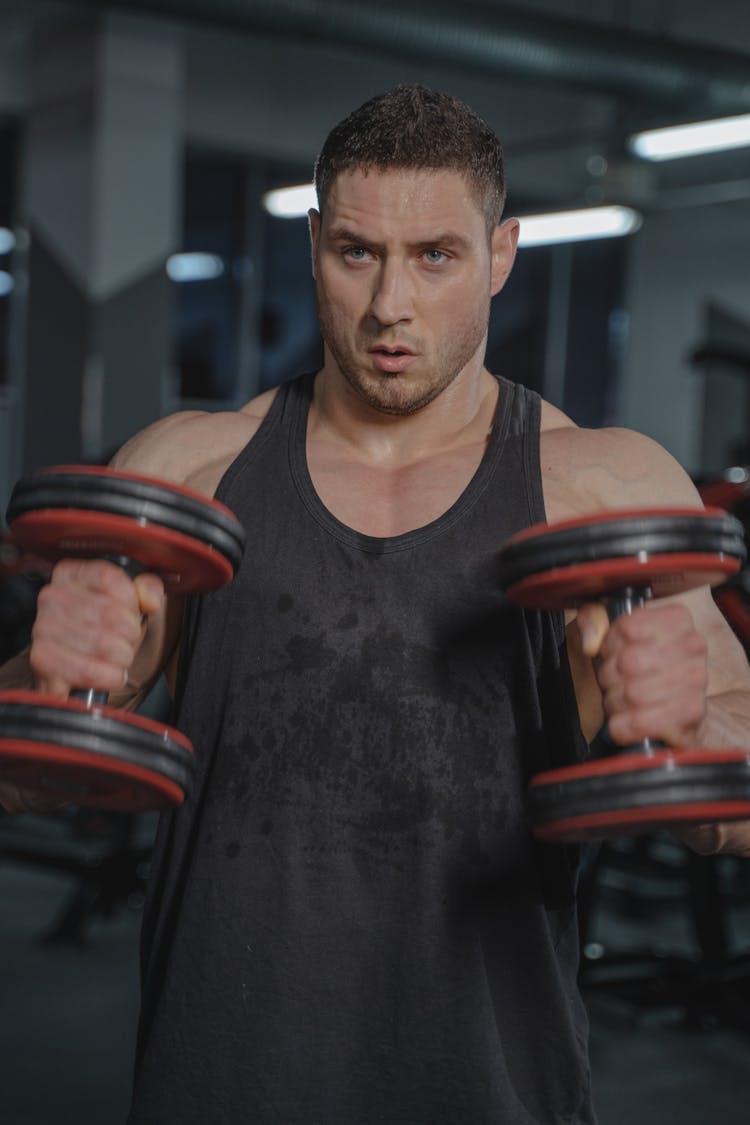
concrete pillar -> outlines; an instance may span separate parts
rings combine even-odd
[[[163,263],[178,243],[181,176],[182,54],[176,31],[169,25],[108,12],[46,31],[35,43],[32,57],[31,100],[22,169],[21,218],[29,233],[25,379],[23,383],[23,469],[27,472],[41,465],[81,460],[104,461],[125,439],[162,414],[170,355],[170,295]]]

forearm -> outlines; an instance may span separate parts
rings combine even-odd
[[[731,690],[708,697],[706,703],[706,712],[704,720],[698,731],[695,745],[699,747],[712,748],[729,748],[746,749],[750,755],[750,690]]]
[[[739,689],[712,696],[707,700],[705,720],[699,729],[695,745],[707,749],[746,749],[750,755],[750,693]],[[750,819],[706,824],[680,830],[675,834],[696,851],[705,855],[724,853],[750,857]]]

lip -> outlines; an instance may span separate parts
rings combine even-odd
[[[385,351],[377,349],[370,349],[370,354],[376,367],[382,371],[391,374],[400,373],[408,369],[417,358],[416,354],[405,348],[396,348],[392,351]],[[399,354],[392,354],[395,350]]]

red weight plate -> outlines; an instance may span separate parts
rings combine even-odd
[[[49,708],[52,712],[64,710],[88,714],[95,712],[116,721],[179,744],[190,754],[194,751],[191,742],[183,733],[176,729],[142,715],[126,711],[104,704],[97,704],[92,707],[82,700],[72,696],[65,699],[45,693],[32,690],[19,689],[3,691],[0,695],[0,703],[28,705],[38,709]]]
[[[49,695],[45,692],[32,691],[28,688],[19,687],[14,690],[0,692],[0,703],[25,703],[40,709],[50,708],[54,711],[79,711],[88,715],[94,710],[110,718],[156,735],[167,737],[180,744],[192,754],[192,745],[190,739],[179,730],[132,711],[123,711],[106,703],[97,703],[93,708],[73,695],[69,695],[66,700],[57,695]]]
[[[0,726],[0,776],[4,781],[61,795],[77,805],[123,811],[140,811],[164,808],[183,802],[185,789],[173,778],[186,778],[193,747],[184,734],[152,719],[104,705],[89,706],[77,698],[62,699],[41,692],[19,690],[0,693],[4,716]],[[57,744],[44,733],[51,723],[60,727],[60,740]],[[143,745],[147,747],[146,756],[154,755],[154,768],[134,758],[143,757]],[[65,743],[65,732],[69,738],[72,724],[74,738],[81,738],[81,745]],[[107,753],[107,737],[114,737],[116,746]]]
[[[45,467],[39,470],[36,475],[75,474],[82,474],[96,476],[105,478],[109,477],[152,485],[186,497],[222,512],[235,523],[236,518],[233,512],[219,501],[197,491],[181,485],[155,477],[112,468],[107,466],[77,465],[57,465]]]
[[[611,797],[612,806],[577,813],[563,812],[556,819],[548,815],[542,823],[533,826],[532,831],[535,837],[546,842],[571,843],[617,835],[636,834],[657,826],[663,827],[750,818],[750,797],[708,795],[690,800],[665,800],[639,805],[637,796],[632,795],[632,803],[617,807],[617,790],[613,789]],[[586,800],[579,788],[588,781],[611,778],[615,781],[640,775],[647,779],[651,771],[663,771],[663,779],[657,779],[656,794],[680,781],[680,771],[706,767],[705,787],[718,783],[716,775],[725,766],[748,766],[746,782],[750,777],[750,751],[738,749],[706,749],[680,750],[666,748],[650,754],[625,751],[616,755],[544,772],[533,777],[529,794],[540,793],[549,788],[561,808]],[[603,791],[596,797],[606,804],[607,794]],[[731,784],[737,785],[733,774]],[[649,794],[647,783],[643,792]]]
[[[234,572],[230,563],[224,556],[199,540],[179,532],[153,524],[142,523],[127,517],[78,509],[46,509],[22,514],[13,520],[12,527],[13,538],[24,548],[48,558],[122,556],[132,559],[151,571],[159,574],[171,590],[183,593],[203,593],[220,587],[231,581]]]
[[[552,532],[571,530],[612,522],[616,523],[633,519],[640,519],[684,517],[726,517],[726,511],[720,508],[704,507],[664,507],[660,508],[626,509],[608,509],[549,523],[539,522],[514,534],[510,542],[519,542]]]
[[[741,564],[738,559],[712,553],[671,553],[651,556],[642,561],[635,557],[605,559],[557,568],[529,576],[510,585],[506,591],[509,598],[525,608],[544,610],[566,610],[627,587],[639,589],[650,588],[656,598],[672,595],[705,585],[716,585],[739,571]]]
[[[106,810],[136,812],[164,809],[182,803],[185,794],[178,785],[157,772],[104,756],[41,742],[0,738],[0,772],[4,781],[61,798],[79,806]]]
[[[648,754],[641,751],[629,752],[625,750],[607,757],[592,759],[584,762],[539,773],[530,781],[530,788],[540,787],[560,782],[584,780],[621,774],[627,774],[640,770],[677,769],[681,766],[695,766],[750,762],[750,751],[738,748],[722,749],[678,749],[667,747]]]
[[[726,480],[718,480],[699,485],[699,492],[705,504],[714,506],[722,509],[729,510],[741,499],[750,495],[750,482],[746,481],[738,482],[733,482]]]
[[[551,843],[574,843],[614,836],[639,834],[655,827],[683,826],[739,819],[750,819],[750,800],[740,801],[715,801],[693,802],[685,804],[669,804],[579,815],[548,822],[532,829],[533,834],[537,839]]]

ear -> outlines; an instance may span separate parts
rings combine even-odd
[[[311,247],[312,274],[314,279],[317,280],[317,260],[320,234],[321,224],[321,217],[319,212],[312,207],[308,212],[309,231]]]
[[[492,261],[491,270],[491,291],[492,297],[502,289],[512,269],[516,254],[520,225],[517,219],[509,218],[495,228],[492,235],[491,250]]]

